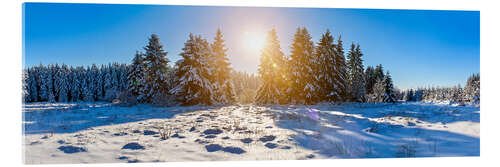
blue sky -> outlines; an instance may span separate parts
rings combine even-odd
[[[283,52],[288,55],[293,35],[298,26],[306,26],[316,43],[326,29],[330,29],[336,38],[341,34],[346,52],[351,42],[359,43],[364,54],[364,66],[381,64],[390,71],[396,86],[403,89],[427,86],[451,86],[459,83],[464,86],[466,78],[480,70],[480,52],[479,11],[392,10],[307,8],[274,8],[228,7],[179,6],[157,5],[128,5],[24,3],[24,61],[26,66],[55,63],[73,65],[105,64],[111,62],[130,63],[136,50],[140,50],[146,45],[148,37],[153,33],[158,34],[161,42],[168,53],[168,58],[173,62],[179,59],[179,54],[189,33],[199,34],[212,41],[217,28],[222,28],[230,60],[235,70],[251,72],[256,72],[259,62],[259,52],[246,47],[249,36],[262,36],[273,27],[277,30]]]

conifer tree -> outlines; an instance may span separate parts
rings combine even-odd
[[[384,80],[383,78],[385,92],[384,97],[384,102],[389,102],[393,103],[396,102],[395,97],[393,82],[389,72],[387,72],[384,76]]]
[[[113,77],[112,66],[113,65],[109,64],[103,69],[104,74],[103,75],[103,86],[104,100],[109,101],[114,100],[112,99],[115,92],[113,90]]]
[[[359,43],[356,47],[353,43],[347,57],[348,57],[347,68],[348,66],[349,80],[348,78],[350,99],[353,101],[361,102],[364,101],[365,91],[364,70],[362,57],[363,55],[361,52],[359,45]]]
[[[100,80],[99,73],[99,69],[96,64],[92,64],[90,71],[91,74],[90,75],[92,79],[91,80],[91,89],[93,96],[92,98],[97,101],[98,99],[99,101],[99,94],[98,96],[100,82],[103,82]]]
[[[342,98],[338,89],[342,81],[336,76],[339,72],[336,67],[337,63],[336,62],[337,53],[336,52],[336,47],[334,44],[334,39],[329,30],[327,29],[318,43],[315,52],[315,56],[318,60],[318,67],[319,68],[315,69],[319,87],[318,94],[318,98],[322,101],[338,101]]]
[[[235,96],[233,86],[230,80],[230,74],[232,70],[230,66],[229,60],[226,54],[227,48],[226,50],[225,46],[222,33],[220,29],[217,29],[216,36],[214,37],[214,41],[212,45],[211,45],[213,53],[213,60],[215,64],[214,67],[213,78],[216,90],[215,91],[215,100],[220,103],[226,104],[234,102]]]
[[[463,99],[467,102],[474,104],[479,104],[480,102],[480,74],[478,73],[476,74],[474,74],[468,78],[464,89],[465,99]]]
[[[29,93],[31,92],[30,89],[29,82],[31,82],[27,80],[31,79],[29,77],[29,68],[25,69],[23,69],[22,76],[22,96],[23,102],[29,102],[31,98]]]
[[[384,79],[384,75],[383,68],[382,64],[378,64],[380,65],[377,65],[374,72],[375,72],[374,74],[376,79]]]
[[[336,70],[336,80],[340,82],[338,83],[337,88],[337,93],[340,95],[341,99],[338,99],[342,101],[346,99],[348,82],[347,68],[346,64],[346,60],[344,54],[343,42],[341,38],[341,36],[339,36],[336,46],[335,62],[336,64],[335,68]]]
[[[144,62],[146,65],[146,69],[145,82],[144,89],[147,101],[151,101],[154,96],[163,96],[168,93],[167,87],[165,84],[166,79],[164,75],[167,73],[169,61],[167,57],[167,52],[163,50],[163,46],[160,43],[158,36],[154,33],[149,39],[148,45],[144,47],[145,53],[145,57]]]
[[[143,88],[145,84],[145,79],[144,81],[145,76],[144,69],[145,71],[144,60],[144,54],[138,51],[137,51],[133,59],[132,63],[130,67],[130,71],[127,77],[128,83],[128,89],[133,95],[137,97],[137,100],[142,101],[143,101],[145,97],[145,93],[141,91],[145,90]]]
[[[211,66],[210,59],[213,53],[210,46],[206,40],[201,38],[201,36],[197,36],[190,34],[188,39],[185,44],[181,55],[183,59],[180,60],[176,63],[178,68],[175,74],[176,78],[176,87],[169,91],[170,93],[175,94],[183,105],[193,105],[200,104],[211,105],[213,101],[213,85],[210,80],[211,74]]]
[[[378,80],[377,76],[376,78],[375,70],[372,66],[368,66],[365,71],[365,75],[366,87],[366,94],[372,94],[373,92],[373,88],[375,84]]]
[[[274,104],[285,103],[285,99],[286,83],[285,79],[286,75],[285,72],[287,67],[286,67],[284,55],[281,50],[276,31],[273,29],[268,32],[266,39],[266,43],[264,47],[261,52],[260,63],[258,71],[260,77],[263,83],[259,88],[255,97],[255,101],[260,104]]]
[[[36,67],[31,67],[33,68],[28,68],[27,74],[28,74],[26,83],[29,91],[28,92],[28,97],[29,97],[28,101],[33,102],[39,101],[38,100],[38,84],[37,80],[38,76],[39,75]]]
[[[63,64],[61,68],[55,68],[57,69],[55,77],[55,84],[57,88],[58,100],[58,102],[68,102],[69,100],[68,94],[69,94],[68,71],[67,65]],[[55,66],[58,67],[58,65]]]
[[[79,79],[77,69],[76,69],[72,67],[70,68],[71,74],[71,83],[72,87],[71,88],[71,101],[76,102],[80,101],[80,97],[81,93],[80,86],[81,83]]]
[[[294,36],[293,42],[291,48],[291,52],[289,64],[290,70],[290,87],[288,91],[288,94],[292,103],[304,103],[308,104],[316,102],[316,96],[318,89],[318,82],[314,72],[317,67],[318,62],[313,55],[314,44],[311,40],[311,37],[306,28],[302,28],[298,27],[296,32]]]

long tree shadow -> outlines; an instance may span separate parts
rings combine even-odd
[[[216,107],[199,106],[181,107],[154,107],[150,105],[142,104],[129,107],[122,107],[113,105],[109,103],[85,103],[65,104],[35,103],[23,104],[23,134],[61,133],[72,133],[94,127],[135,122],[151,119],[166,119],[171,118],[178,114],[187,113],[191,111],[202,110],[216,109]]]
[[[373,118],[380,118],[388,116],[397,116],[418,118],[420,120],[432,123],[438,123],[436,122],[447,123],[452,123],[462,121],[468,121],[478,123],[480,122],[480,108],[472,106],[463,106],[441,105],[422,103],[413,103],[396,103],[395,104],[389,103],[366,104],[352,103],[348,103],[347,105],[327,106],[317,106],[321,108],[332,111],[341,111],[345,113],[354,114],[358,114],[364,117]]]
[[[270,111],[276,113],[280,119],[276,122],[276,126],[297,132],[297,134],[292,136],[298,146],[308,149],[315,150],[317,154],[333,158],[377,158],[400,157],[425,157],[448,156],[479,156],[479,138],[446,131],[433,130],[399,125],[394,125],[389,123],[372,121],[366,117],[361,116],[345,115],[320,111],[320,117],[319,121],[308,118],[301,108],[283,111],[283,106]],[[376,131],[370,130],[374,127],[377,127]]]

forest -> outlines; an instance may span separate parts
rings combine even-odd
[[[393,103],[405,101],[443,102],[461,104],[480,104],[480,74],[472,74],[467,80],[465,87],[459,85],[452,87],[431,87],[400,90],[394,85],[389,71],[384,71],[382,64],[364,67],[364,56],[359,43],[351,43],[345,52],[341,35],[335,38],[328,28],[322,35],[319,41],[315,42],[305,27],[298,27],[293,38],[290,55],[285,55],[281,50],[280,42],[274,29],[268,32],[264,47],[261,51],[257,75],[233,70],[229,61],[222,31],[218,29],[212,43],[199,35],[190,34],[180,54],[182,58],[172,66],[169,65],[170,61],[157,35],[153,34],[149,37],[147,46],[136,52],[130,64],[113,63],[87,66],[73,66],[53,64],[33,66],[23,69],[23,102],[83,102],[106,101],[129,105],[147,103],[159,106],[192,105],[225,105],[237,103],[274,104],[305,104],[353,102],[368,103],[376,103],[380,102]]]

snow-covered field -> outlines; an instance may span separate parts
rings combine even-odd
[[[340,105],[286,106],[268,106],[240,105],[220,107],[205,107],[201,106],[160,108],[147,105],[140,105],[129,107],[121,107],[106,103],[51,104],[47,103],[29,103],[23,105],[24,159],[26,164],[67,163],[148,162],[238,160],[281,160],[343,158],[427,157],[454,156],[479,156],[480,130],[480,107],[443,105],[419,103],[385,104],[362,104],[348,103]]]

